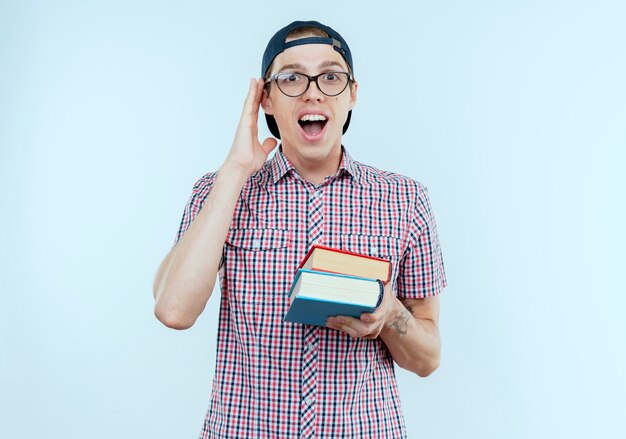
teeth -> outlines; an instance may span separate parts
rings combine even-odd
[[[303,115],[300,119],[300,121],[326,121],[326,117],[320,114],[305,114],[307,115]]]

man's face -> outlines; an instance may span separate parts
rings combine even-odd
[[[339,95],[330,97],[322,93],[314,82],[310,84],[306,92],[299,97],[290,97],[283,94],[278,88],[275,82],[272,82],[270,93],[263,98],[262,105],[265,112],[274,116],[280,131],[282,143],[285,149],[296,153],[306,160],[322,160],[334,149],[341,145],[342,128],[346,121],[348,113],[356,103],[356,92],[358,86],[355,82],[351,91],[350,85]],[[289,48],[277,56],[274,60],[271,74],[286,72],[298,72],[313,76],[321,73],[334,71],[349,72],[347,64],[341,55],[328,44],[306,44]],[[325,122],[307,123],[301,119],[320,119],[319,115],[323,115]],[[307,115],[315,117],[304,117]]]

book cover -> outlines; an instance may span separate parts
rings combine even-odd
[[[373,313],[381,303],[384,292],[384,285],[381,280],[312,270],[299,269],[293,281],[289,293],[291,304],[283,321],[322,326],[326,326],[326,319],[331,316],[351,316],[357,318],[364,312]],[[300,290],[309,290],[304,293]]]

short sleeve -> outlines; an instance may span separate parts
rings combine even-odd
[[[215,181],[216,173],[207,173],[195,183],[191,194],[184,209],[180,225],[172,247],[176,246],[199,212],[207,197]]]
[[[397,298],[413,298],[418,299],[438,295],[446,285],[446,279],[442,255],[435,218],[431,208],[427,190],[424,186],[416,182],[417,186],[416,197],[409,222],[408,239],[408,246],[400,261],[397,283]]]

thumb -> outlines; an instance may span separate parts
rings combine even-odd
[[[267,157],[271,151],[276,147],[278,143],[277,140],[272,137],[269,137],[265,139],[261,145],[261,147],[264,152]]]

